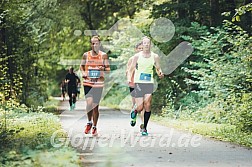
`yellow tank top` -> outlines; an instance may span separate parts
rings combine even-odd
[[[135,83],[154,83],[153,76],[153,67],[155,62],[154,57],[155,54],[152,52],[151,51],[151,56],[147,58],[143,57],[142,52],[140,52],[137,54],[138,58],[137,63],[135,71],[134,79]]]

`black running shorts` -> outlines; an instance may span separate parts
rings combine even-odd
[[[103,87],[99,88],[95,88],[88,86],[84,86],[84,93],[86,98],[92,97],[93,99],[93,103],[99,104],[100,102],[101,97],[103,89]]]

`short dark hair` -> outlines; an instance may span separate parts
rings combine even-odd
[[[142,41],[138,43],[135,45],[136,50],[141,44],[142,46]]]

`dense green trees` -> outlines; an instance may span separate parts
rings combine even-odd
[[[71,1],[57,0],[50,1],[46,0],[18,1],[14,0],[8,1],[2,0],[0,10],[0,37],[1,48],[0,52],[1,56],[1,74],[0,72],[1,80],[1,100],[11,98],[15,98],[28,105],[41,105],[47,98],[47,96],[55,92],[58,88],[58,84],[64,76],[65,68],[70,65],[74,65],[78,67],[77,63],[71,61],[67,64],[60,61],[63,59],[76,59],[80,60],[82,53],[89,48],[88,38],[83,38],[83,33],[85,29],[109,29],[119,18],[126,17],[132,18],[135,12],[139,11],[142,4],[140,0],[132,1],[119,1],[111,2],[106,0],[102,1],[83,1],[75,0]]]
[[[225,122],[235,124],[245,131],[251,131],[251,67],[251,0],[230,1],[218,0],[203,0],[199,1],[179,0],[164,0],[143,2],[139,0],[129,1],[117,1],[103,0],[99,1],[83,0],[74,0],[70,1],[60,0],[40,0],[22,1],[12,0],[8,1],[2,0],[0,8],[0,97],[1,103],[14,99],[29,106],[34,105],[42,105],[50,95],[56,95],[59,89],[58,84],[64,76],[67,67],[72,64],[78,69],[78,63],[83,52],[89,49],[89,38],[83,35],[85,29],[108,29],[119,20],[125,18],[131,19],[132,23],[145,35],[150,36],[150,25],[153,20],[162,17],[168,18],[174,23],[176,30],[174,37],[169,42],[159,43],[153,39],[153,43],[166,55],[182,41],[188,41],[192,43],[194,50],[193,54],[178,68],[159,82],[159,86],[153,98],[154,107],[152,111],[173,115],[177,117],[198,118],[199,121]],[[129,32],[118,31],[110,37],[106,37],[111,43],[109,55],[112,61],[116,62],[117,66],[111,75],[117,84],[113,91],[125,90],[125,84],[121,76],[124,75],[124,67],[127,60],[133,53],[133,46],[140,38],[133,38],[128,40],[127,36],[134,35],[135,31]],[[63,63],[62,60],[70,60]],[[208,111],[210,105],[211,111]]]
[[[32,104],[32,101],[42,103],[47,95],[45,93],[46,88],[43,76],[46,76],[42,73],[46,71],[40,67],[38,63],[39,58],[43,55],[44,48],[40,48],[47,42],[48,34],[50,30],[50,23],[53,22],[53,17],[56,6],[56,1],[35,1],[31,2],[9,1],[2,1],[1,8],[1,41],[1,64],[4,68],[1,74],[3,80],[1,80],[1,95],[7,100],[11,98],[18,99],[27,104]],[[46,8],[50,13],[45,12]]]
[[[252,4],[247,4],[238,9],[234,10],[234,7],[238,7],[245,2],[237,3],[217,1],[210,1],[210,5],[209,13],[200,14],[200,10],[203,6],[196,9],[189,6],[195,6],[186,1],[182,1],[188,5],[186,17],[180,18],[181,13],[180,9],[183,5],[178,3],[168,2],[164,3],[166,7],[172,9],[165,14],[161,9],[162,5],[154,6],[153,16],[157,18],[160,16],[165,16],[175,21],[178,36],[172,42],[183,40],[190,41],[194,47],[194,51],[187,61],[170,76],[170,86],[165,89],[158,90],[158,99],[160,99],[160,94],[168,95],[169,106],[163,111],[167,114],[179,117],[185,117],[190,119],[194,119],[198,121],[222,123],[228,123],[236,125],[240,129],[246,131],[251,131],[251,109],[252,103],[250,102],[252,84],[251,86],[251,25],[247,19],[251,17]],[[213,23],[219,13],[230,10],[230,6],[232,10],[221,16],[221,20],[217,20]],[[218,6],[221,8],[214,8],[215,14],[211,12],[211,5]],[[200,21],[196,15],[203,17],[207,22]],[[199,5],[207,5],[201,1]],[[189,14],[194,12],[195,16]],[[208,26],[218,26],[216,28]],[[161,82],[162,86],[166,85]],[[232,24],[231,20],[235,21]],[[197,21],[198,23],[192,22]]]

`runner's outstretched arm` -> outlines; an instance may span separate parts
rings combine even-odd
[[[154,58],[155,60],[155,65],[156,71],[160,79],[164,77],[164,75],[161,69],[160,64],[160,57],[156,54]]]

